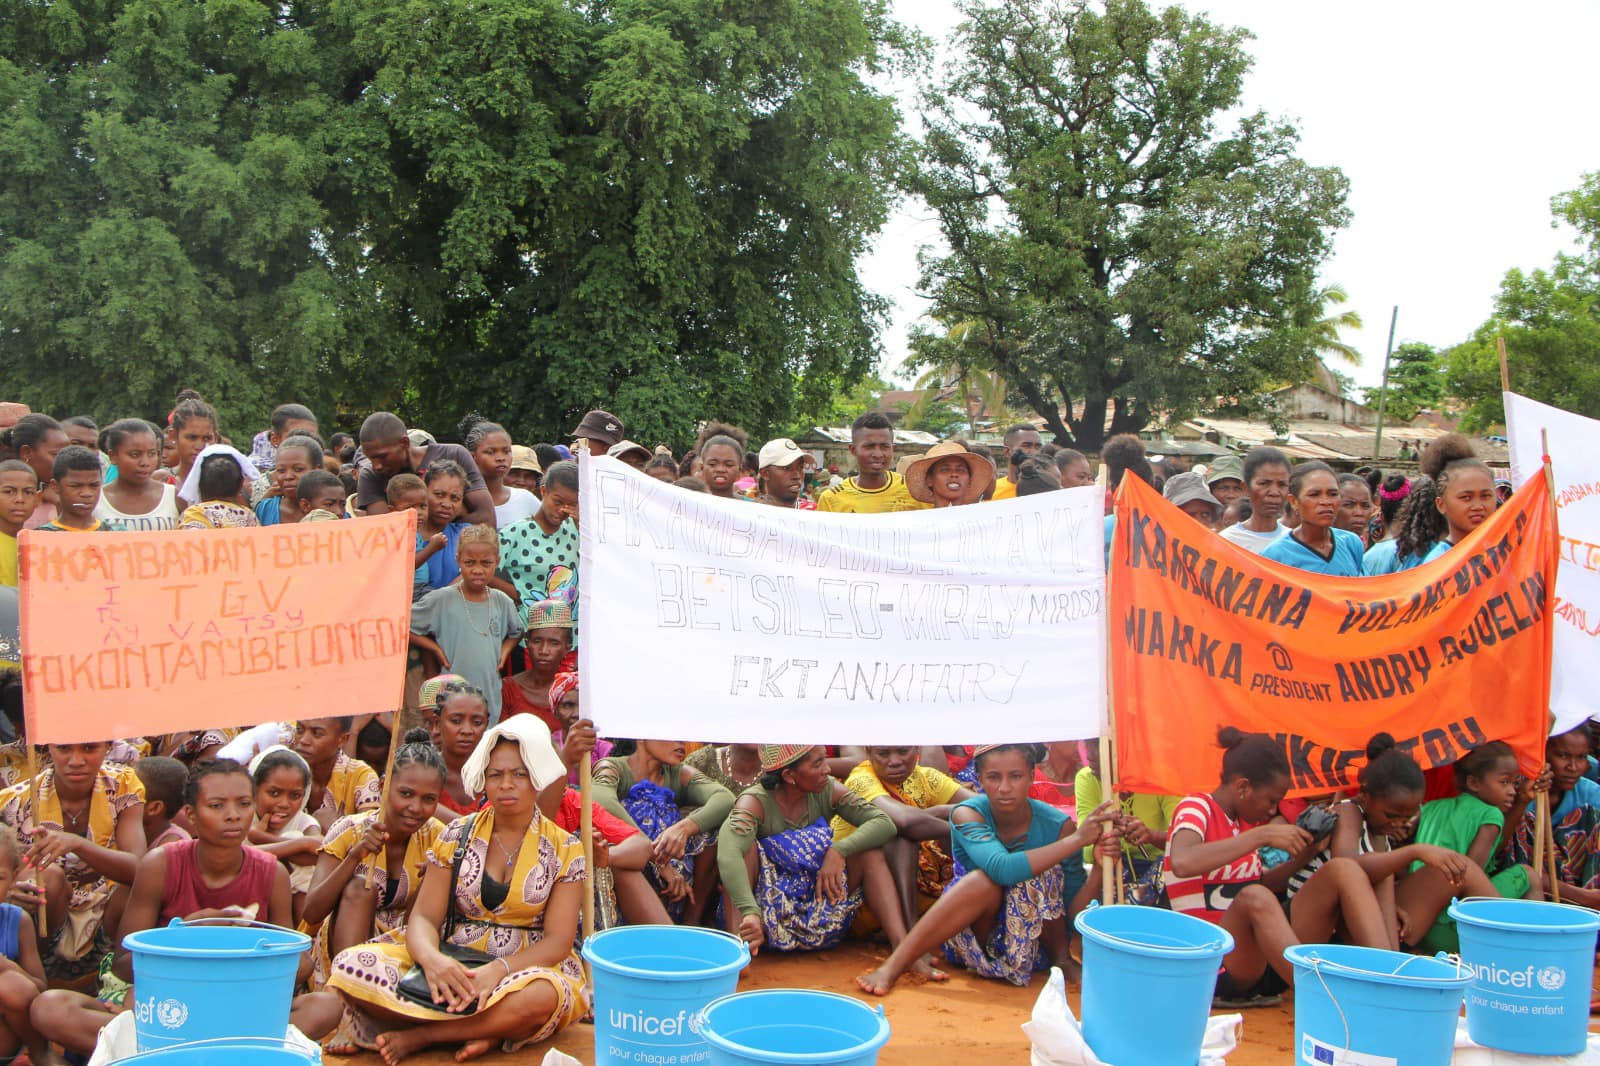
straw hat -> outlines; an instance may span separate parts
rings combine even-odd
[[[910,496],[922,502],[933,503],[935,498],[929,479],[933,468],[940,460],[952,457],[959,458],[967,464],[970,472],[970,481],[966,496],[960,503],[974,503],[981,499],[994,483],[995,473],[992,464],[981,456],[971,453],[961,444],[947,441],[937,444],[909,465],[904,476]]]

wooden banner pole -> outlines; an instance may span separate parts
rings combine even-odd
[[[587,886],[582,897],[582,931],[586,941],[595,933],[595,893],[597,885],[594,863],[595,855],[592,804],[592,759],[586,755],[580,760],[579,773],[580,807],[580,837],[587,875]],[[591,458],[588,440],[580,438],[575,443],[580,469],[580,489],[582,482],[582,472]],[[579,720],[592,719],[585,705],[586,697],[580,674],[579,692]]]
[[[1560,887],[1558,878],[1554,836],[1548,791],[1537,794],[1535,809],[1535,868],[1543,871],[1548,863],[1549,879],[1548,891],[1552,900],[1560,903]],[[1555,505],[1556,493],[1547,429],[1541,428],[1541,455],[1548,496],[1548,513],[1552,528],[1552,536],[1559,538],[1559,513]],[[1546,625],[1546,658],[1550,660],[1553,641],[1553,626]],[[1503,378],[1506,378],[1505,343],[1500,338],[1499,345]],[[1552,713],[1547,720],[1546,734],[1554,727],[1554,717]],[[1549,691],[1547,686],[1545,705],[1549,715]],[[1549,585],[1553,592],[1554,584],[1553,579]]]

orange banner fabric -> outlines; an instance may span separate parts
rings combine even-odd
[[[22,532],[20,539],[21,617],[27,736],[36,743],[77,743],[309,717],[383,712],[399,705],[408,644],[416,516],[407,512],[344,521],[207,531],[131,533]]]
[[[1118,787],[1128,790],[1184,795],[1217,787],[1221,757],[1215,734],[1224,724],[1271,735],[1281,743],[1292,767],[1292,794],[1308,794],[1353,787],[1370,737],[1388,731],[1426,769],[1454,762],[1475,746],[1494,739],[1510,742],[1526,771],[1542,766],[1551,668],[1549,596],[1557,562],[1555,521],[1546,480],[1539,474],[1449,554],[1405,573],[1368,578],[1333,578],[1287,567],[1248,553],[1202,527],[1137,478],[1125,478],[1118,493],[1110,569],[1110,646]]]

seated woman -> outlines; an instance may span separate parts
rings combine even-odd
[[[1387,947],[1391,941],[1367,873],[1351,858],[1331,858],[1306,881],[1285,908],[1277,896],[1287,890],[1289,878],[1319,850],[1319,843],[1299,826],[1272,821],[1290,785],[1290,764],[1280,744],[1264,734],[1248,734],[1226,726],[1217,735],[1224,752],[1220,786],[1211,793],[1191,795],[1177,805],[1169,832],[1165,864],[1165,902],[1171,909],[1219,924],[1233,936],[1236,948],[1224,958],[1216,994],[1225,1001],[1278,991],[1274,984],[1261,985],[1269,967],[1286,986],[1293,986],[1293,968],[1283,956],[1284,948],[1302,942],[1324,942],[1342,925],[1346,942],[1371,947]],[[1289,853],[1290,860],[1265,871],[1258,849],[1271,846]]]
[[[428,718],[433,740],[446,768],[445,785],[439,796],[439,805],[453,816],[471,813],[480,807],[480,797],[469,790],[464,783],[464,768],[489,727],[489,710],[486,695],[465,679],[453,678],[440,685],[431,704],[424,703],[423,709]]]
[[[1454,765],[1458,796],[1423,803],[1415,841],[1463,854],[1490,880],[1490,891],[1481,894],[1511,898],[1540,898],[1544,889],[1537,868],[1511,861],[1509,837],[1502,832],[1504,824],[1518,825],[1539,788],[1548,787],[1548,777],[1532,780],[1520,779],[1517,760],[1510,746],[1502,741],[1492,741],[1472,750]],[[1444,873],[1417,860],[1397,885],[1397,905],[1407,913],[1417,938],[1408,942],[1428,953],[1460,950],[1454,920],[1444,911],[1451,897],[1439,889]]]
[[[1025,986],[1045,958],[1058,966],[1069,957],[1063,890],[1066,864],[1081,865],[1080,850],[1095,841],[1112,805],[1102,805],[1079,827],[1062,811],[1029,796],[1036,768],[1046,756],[1045,746],[1037,744],[979,745],[973,759],[983,794],[961,802],[951,814],[955,880],[879,969],[856,978],[863,991],[884,996],[908,969],[918,973],[928,953],[943,946],[946,956],[979,975]]]
[[[753,953],[768,943],[777,951],[820,950],[838,944],[864,900],[879,914],[892,945],[899,945],[906,932],[893,882],[880,848],[894,837],[894,825],[884,813],[867,804],[830,777],[824,748],[806,745],[763,745],[761,781],[740,795],[718,835],[718,864],[724,890],[724,910],[729,929],[748,943]],[[859,831],[835,845],[828,821],[839,814]]]
[[[909,929],[947,887],[953,876],[951,854],[951,813],[954,805],[972,798],[974,794],[940,771],[920,764],[921,748],[906,746],[876,746],[864,748],[867,759],[852,769],[845,780],[846,788],[884,813],[895,825],[897,835],[884,846],[883,853],[895,883],[903,920]],[[837,816],[831,825],[836,843],[854,834],[856,828]]]
[[[36,812],[30,804],[28,780],[23,780],[0,793],[0,819],[29,844],[26,859],[33,879],[15,884],[11,899],[36,916],[42,895],[49,939],[39,944],[45,970],[52,982],[71,982],[92,974],[120,937],[117,930],[104,929],[103,917],[116,886],[132,884],[137,864],[145,851],[143,786],[132,768],[105,762],[106,742],[49,746],[51,766],[38,775]]]
[[[336,955],[327,987],[339,991],[352,1011],[352,1036],[360,1046],[380,1051],[389,1066],[428,1046],[459,1043],[458,1062],[480,1056],[498,1042],[508,1051],[545,1039],[580,1018],[590,1006],[583,968],[574,948],[586,870],[579,842],[539,812],[538,793],[566,775],[566,768],[550,744],[548,730],[532,715],[517,715],[488,730],[464,770],[465,785],[472,794],[487,793],[485,810],[450,823],[428,854],[429,867],[405,929]],[[401,995],[402,978],[415,966],[424,978],[431,1005],[423,1005]],[[485,964],[459,962],[447,949],[471,948],[491,957]]]
[[[164,845],[140,859],[122,925],[123,935],[168,924],[174,917],[190,921],[213,918],[264,921],[284,927],[293,927],[288,874],[269,853],[244,844],[253,816],[253,781],[244,767],[230,760],[217,760],[194,768],[187,787],[185,812],[194,828],[196,838]],[[29,1015],[41,1035],[80,1055],[92,1052],[100,1029],[120,1009],[76,992],[56,988],[39,996]],[[319,1039],[336,1026],[342,1009],[337,998],[321,992],[294,998],[289,1020],[312,1039]],[[124,980],[132,976],[130,954],[118,952],[114,969]]]
[[[605,759],[593,771],[593,800],[614,816],[637,828],[651,840],[651,860],[645,874],[675,920],[686,925],[701,925],[716,886],[715,836],[735,803],[735,795],[719,784],[683,765],[687,753],[682,741],[647,740],[617,743],[613,750],[628,749]]]
[[[1546,759],[1551,772],[1550,791],[1552,834],[1557,857],[1557,872],[1561,900],[1600,910],[1600,785],[1589,777],[1591,739],[1588,721],[1572,730],[1549,738],[1546,745]],[[1514,861],[1537,867],[1535,854],[1535,813],[1530,808],[1517,826],[1512,851]]]
[[[549,692],[549,705],[556,724],[551,730],[552,738],[558,749],[564,745],[566,731],[581,719],[581,707],[579,691],[579,675],[575,672],[563,672],[558,675]],[[597,738],[590,756],[591,766],[596,766],[611,754],[611,742]],[[574,768],[570,779],[575,785],[578,780],[578,771]]]
[[[249,835],[249,843],[271,854],[283,864],[290,875],[293,911],[298,925],[306,894],[310,887],[323,835],[322,826],[307,813],[311,772],[308,764],[297,753],[283,746],[275,746],[257,755],[248,765],[255,785],[255,820]]]
[[[502,718],[521,713],[531,713],[543,719],[552,730],[560,728],[550,705],[550,689],[563,669],[575,669],[575,665],[564,666],[569,662],[574,625],[570,605],[560,600],[539,600],[526,606],[527,623],[523,640],[527,668],[502,679],[501,710]]]
[[[427,866],[427,856],[446,826],[434,816],[444,784],[445,765],[438,752],[427,741],[427,732],[418,729],[405,736],[406,743],[396,752],[385,807],[345,817],[334,823],[321,846],[302,916],[304,924],[317,929],[311,987],[320,989],[327,982],[332,958],[344,950],[402,928]],[[381,852],[382,862],[373,861]]]

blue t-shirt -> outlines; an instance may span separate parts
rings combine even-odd
[[[282,497],[269,497],[256,504],[254,509],[258,519],[263,526],[280,524]]]
[[[995,836],[995,824],[988,796],[979,795],[958,805],[978,811],[983,821],[969,824],[952,823],[952,854],[966,870],[982,870],[996,884],[1009,887],[1034,877],[1025,852],[1051,844],[1059,838],[1063,827],[1070,819],[1064,811],[1030,798],[1031,817],[1027,834],[1021,840],[1001,841]],[[1066,872],[1075,864],[1081,868],[1081,852],[1075,852],[1060,863]]]
[[[1344,529],[1331,529],[1333,548],[1330,556],[1325,558],[1304,544],[1291,533],[1272,542],[1261,553],[1262,557],[1310,572],[1334,576],[1353,577],[1364,576],[1362,540],[1356,535]]]
[[[1565,793],[1560,803],[1551,813],[1552,820],[1557,823],[1574,812],[1579,806],[1600,809],[1600,785],[1586,777],[1579,777],[1573,787]]]
[[[0,903],[0,955],[16,962],[20,952],[20,923],[23,912],[16,904]]]
[[[461,532],[469,527],[467,522],[456,522],[448,525],[443,530],[446,540],[446,546],[432,555],[425,564],[428,576],[427,584],[432,589],[439,589],[449,587],[460,574],[456,558],[457,546]]]
[[[1435,542],[1429,550],[1419,555],[1413,554],[1401,559],[1397,557],[1397,541],[1391,538],[1380,542],[1367,550],[1363,562],[1363,571],[1366,576],[1377,576],[1403,572],[1433,560],[1448,552],[1452,546],[1446,541]]]

